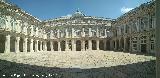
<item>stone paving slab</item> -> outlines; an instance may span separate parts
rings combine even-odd
[[[0,69],[0,73],[7,74],[15,72],[18,73],[37,74],[49,74],[47,73],[57,74],[60,76],[65,76],[61,78],[129,78],[154,78],[155,72],[155,59],[157,59],[153,56],[138,55],[134,54],[120,52],[106,51],[93,51],[75,52],[71,52],[67,51],[69,52],[36,52],[22,53],[18,53],[0,54],[0,63],[1,67]],[[59,77],[54,77],[57,78]]]

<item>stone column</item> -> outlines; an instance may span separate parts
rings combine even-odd
[[[54,51],[53,46],[53,41],[50,41],[51,52],[52,51]]]
[[[88,44],[89,50],[92,50],[92,40],[88,40]]]
[[[105,39],[107,36],[107,32],[105,28]]]
[[[57,33],[58,38],[60,38],[60,30],[58,28]]]
[[[43,45],[42,46],[42,41],[40,41],[40,51],[42,51]]]
[[[9,53],[10,51],[10,35],[8,33],[6,36],[5,45],[5,49],[4,53]]]
[[[58,41],[58,51],[61,51],[61,43],[62,42]]]
[[[20,37],[16,37],[15,44],[15,52],[18,53],[19,51],[19,45]]]
[[[72,51],[76,51],[75,40],[72,40]]]
[[[23,43],[23,52],[27,52],[27,39],[29,38],[24,38]]]
[[[44,51],[47,51],[47,44],[45,40],[43,46],[44,47]]]
[[[106,40],[104,40],[104,52],[106,49]]]
[[[92,32],[90,27],[89,30],[89,37],[92,37]]]
[[[31,39],[30,42],[30,52],[34,52],[33,49],[33,39]]]
[[[99,49],[99,40],[96,40],[96,45],[98,51]]]
[[[82,42],[81,48],[83,49],[80,51],[85,51],[85,40],[80,41]]]
[[[68,38],[68,30],[67,29],[65,30],[66,34],[66,38]]]
[[[69,51],[69,43],[67,39],[65,42],[65,51]]]
[[[35,52],[38,52],[38,40],[36,40],[35,43]]]

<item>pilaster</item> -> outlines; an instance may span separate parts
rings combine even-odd
[[[38,52],[38,40],[35,40],[35,52]]]
[[[30,52],[34,52],[33,49],[33,39],[30,39]]]
[[[47,51],[47,44],[45,40],[43,46],[44,47],[44,51]]]
[[[72,51],[76,51],[76,49],[75,40],[72,40]]]
[[[51,51],[54,51],[53,46],[53,41],[51,39],[50,43]]]
[[[62,42],[58,41],[58,51],[61,51],[61,43]]]

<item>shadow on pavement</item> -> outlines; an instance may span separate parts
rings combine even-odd
[[[48,67],[38,66],[34,65],[24,64],[19,63],[11,62],[4,60],[0,60],[0,78],[155,78],[155,60],[144,62],[137,63],[133,64],[124,65],[109,67],[94,68],[90,69],[71,68],[66,68]]]

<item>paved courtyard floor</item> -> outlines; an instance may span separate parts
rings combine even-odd
[[[67,51],[63,52],[36,52],[20,53],[16,53],[0,54],[0,76],[6,77],[10,77],[9,78],[14,76],[14,73],[19,74],[24,77],[43,78],[59,78],[57,77],[64,78],[155,78],[155,59],[157,59],[153,56],[138,55],[134,54],[120,52],[106,51],[76,51],[74,52],[70,51]]]

